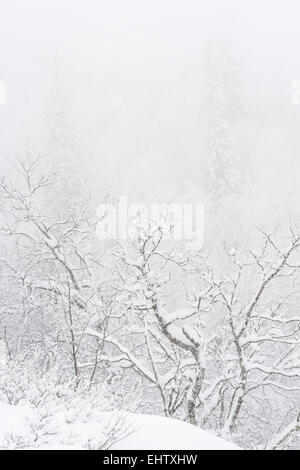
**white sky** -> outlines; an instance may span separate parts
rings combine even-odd
[[[67,89],[72,99],[84,143],[105,131],[105,135],[94,152],[105,152],[109,160],[129,159],[132,154],[147,152],[151,137],[155,144],[151,151],[162,154],[171,147],[176,152],[178,135],[194,123],[198,112],[198,95],[197,88],[200,74],[203,44],[210,38],[226,43],[240,67],[245,102],[254,107],[256,113],[261,113],[262,119],[277,119],[280,125],[284,124],[293,110],[290,101],[291,80],[300,79],[300,26],[300,0],[74,0],[0,0],[0,79],[7,83],[8,104],[0,107],[0,163],[3,155],[21,152],[25,145],[39,145],[49,89],[50,70],[57,57],[65,69]],[[132,100],[136,107],[127,128],[124,116],[117,135],[118,142],[106,143],[109,123],[102,104],[108,95],[113,106]],[[143,121],[149,135],[136,136]],[[156,118],[156,105],[159,110],[159,123]],[[187,112],[191,117],[188,126],[186,120]],[[162,136],[162,129],[171,134]]]

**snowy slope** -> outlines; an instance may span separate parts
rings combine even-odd
[[[174,419],[157,416],[136,414],[134,421],[136,431],[118,443],[112,446],[112,449],[129,450],[182,450],[238,450],[238,447],[231,443],[225,441],[201,429],[184,422]]]
[[[112,413],[90,413],[88,419],[79,416],[72,420],[61,413],[53,416],[50,423],[51,433],[46,433],[33,447],[29,438],[32,423],[36,422],[36,417],[33,410],[28,407],[14,406],[0,404],[0,448],[15,448],[14,441],[23,442],[22,448],[57,449],[77,449],[98,448],[91,444],[105,441],[105,434],[109,424],[119,421],[121,416],[121,426],[128,429],[125,432],[126,436],[121,436],[119,441],[115,443],[109,448],[115,450],[177,450],[237,450],[238,447],[194,426],[178,420],[157,416],[127,413],[118,414]],[[18,437],[10,441],[14,444],[7,445],[5,437],[12,434]],[[52,433],[55,428],[55,434]]]
[[[13,433],[21,431],[26,428],[26,419],[30,412],[30,409],[27,407],[20,407],[12,406],[0,403],[0,438],[7,433]]]

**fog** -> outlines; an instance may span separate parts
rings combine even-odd
[[[300,7],[297,1],[262,1],[242,2],[237,0],[217,1],[150,1],[139,0],[113,1],[39,1],[31,0],[2,2],[0,22],[0,77],[7,85],[7,104],[0,107],[0,138],[1,166],[5,167],[9,159],[30,152],[43,154],[49,134],[49,117],[51,113],[51,95],[58,69],[61,90],[79,151],[78,156],[82,170],[92,171],[99,187],[137,188],[141,192],[170,190],[178,194],[185,193],[189,184],[197,186],[202,194],[204,152],[202,139],[207,110],[203,105],[205,68],[204,55],[208,43],[212,42],[222,57],[224,49],[234,62],[238,77],[239,111],[235,113],[232,127],[244,186],[250,195],[254,191],[260,199],[287,198],[296,191],[300,169],[298,155],[300,148],[297,130],[300,107],[292,103],[292,82],[300,78],[300,57],[297,50],[300,38],[298,21]]]

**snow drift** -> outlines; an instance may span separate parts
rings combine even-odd
[[[73,420],[61,414],[52,417],[51,432],[46,430],[44,435],[33,445],[22,440],[22,436],[28,436],[28,431],[33,428],[32,424],[36,421],[35,410],[25,407],[0,404],[0,447],[14,449],[18,448],[25,449],[90,449],[97,449],[96,442],[107,443],[106,449],[119,450],[223,450],[237,450],[238,447],[190,424],[178,420],[158,416],[129,413],[92,413],[88,420],[77,419]],[[120,432],[110,442],[109,437],[114,423],[123,428],[124,433]]]

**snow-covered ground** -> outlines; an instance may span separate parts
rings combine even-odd
[[[13,448],[66,449],[96,449],[107,448],[115,450],[175,450],[237,450],[238,447],[194,426],[178,420],[157,416],[128,413],[91,413],[87,416],[78,414],[77,416],[59,413],[49,420],[28,407],[0,404],[0,448]]]
[[[2,439],[5,434],[14,433],[19,431],[23,429],[26,425],[27,418],[30,413],[29,407],[13,406],[1,403],[0,404],[0,439]]]
[[[184,422],[174,419],[151,415],[143,415],[139,414],[134,416],[134,423],[137,431],[130,435],[123,440],[112,446],[112,449],[129,450],[175,450],[238,450],[238,447],[231,443],[225,441],[201,429]]]

